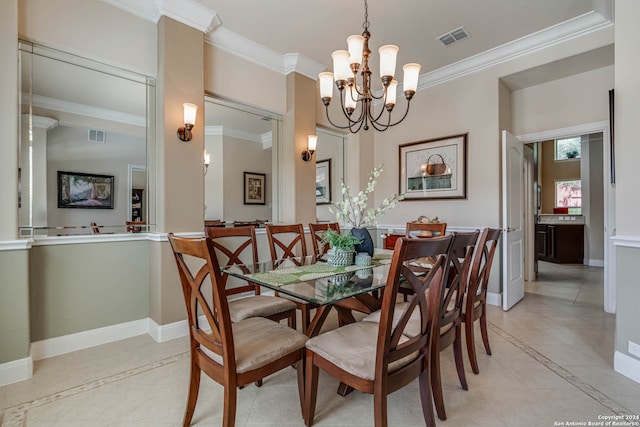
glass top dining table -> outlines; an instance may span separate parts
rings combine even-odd
[[[245,280],[318,306],[332,305],[341,301],[379,290],[385,286],[391,260],[391,256],[387,254],[373,256],[371,266],[333,266],[324,260],[311,256],[285,259],[277,261],[267,261],[254,264],[233,265],[222,268],[223,273]]]

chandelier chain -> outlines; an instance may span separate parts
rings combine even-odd
[[[368,20],[368,7],[367,0],[364,1],[365,14],[364,18],[363,27],[365,31],[368,31],[370,24]]]

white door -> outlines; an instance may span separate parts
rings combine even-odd
[[[503,287],[503,310],[508,310],[524,297],[524,220],[523,169],[523,144],[518,138],[503,130],[502,139],[502,195],[503,217],[503,275],[502,279]]]

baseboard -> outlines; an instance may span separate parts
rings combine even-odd
[[[67,353],[132,337],[148,333],[148,318],[123,323],[95,329],[67,335],[35,342],[31,343],[31,358],[35,361]]]
[[[621,374],[638,383],[640,383],[640,360],[637,359],[618,351],[614,352],[614,370]]]
[[[499,293],[487,292],[486,301],[488,305],[498,306],[502,306],[502,293]]]
[[[0,364],[0,386],[6,385],[25,380],[31,378],[33,373],[33,361],[32,357],[28,357],[22,359],[11,361],[6,363]]]
[[[604,267],[604,260],[602,259],[584,259],[584,264],[589,266],[598,267]]]
[[[159,343],[168,341],[185,336],[189,334],[189,329],[187,320],[183,320],[164,325],[158,325],[153,319],[149,318],[148,321],[148,333],[155,341]]]

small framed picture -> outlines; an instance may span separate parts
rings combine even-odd
[[[110,209],[114,209],[114,176],[71,172],[57,171],[58,197],[58,208]]]
[[[399,145],[399,193],[405,193],[405,200],[450,199],[463,199],[467,198],[466,191],[467,145],[468,133],[445,137],[437,138]]]
[[[248,172],[244,172],[244,204],[249,204],[266,205],[266,174]]]
[[[318,205],[331,204],[331,159],[316,161],[316,183],[315,187],[316,197],[316,204]]]

